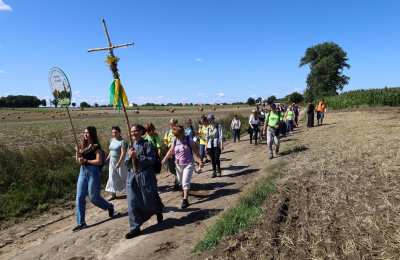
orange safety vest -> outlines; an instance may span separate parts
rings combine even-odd
[[[318,103],[318,106],[316,111],[319,112],[325,112],[326,108],[326,104],[325,103],[321,101],[321,102]]]

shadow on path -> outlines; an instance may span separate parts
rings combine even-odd
[[[169,229],[180,226],[182,226],[194,223],[198,221],[204,220],[212,217],[218,214],[223,210],[221,209],[201,209],[192,212],[187,215],[180,218],[168,218],[164,220],[162,224],[157,224],[149,227],[143,230],[143,234],[149,234]]]
[[[213,193],[209,195],[202,195],[198,194],[194,197],[202,197],[205,198],[191,203],[191,205],[199,204],[202,203],[220,198],[221,197],[232,195],[237,193],[240,192],[240,189],[221,189],[217,190]]]
[[[191,183],[190,188],[191,191],[199,191],[214,190],[235,184],[236,183],[230,182],[213,182],[211,183]]]
[[[291,141],[296,141],[299,139],[295,138],[288,138],[284,139],[281,139],[280,141],[281,143]]]
[[[117,212],[113,218],[109,218],[98,222],[87,226],[87,228],[91,228],[102,224],[107,222],[110,221],[124,217],[128,216],[128,212],[122,213]]]
[[[226,161],[230,161],[233,159],[224,158],[220,158],[220,160],[221,162]]]
[[[241,171],[240,171],[230,174],[223,174],[222,177],[226,177],[233,178],[240,176],[254,173],[259,171],[259,169],[246,169]]]
[[[221,170],[237,171],[240,170],[250,167],[247,165],[248,166],[241,165],[235,166],[237,165],[231,165],[227,167],[222,167]]]
[[[315,123],[314,127],[319,127],[326,126],[335,125],[338,123],[330,123],[326,124],[328,123],[324,123],[320,125],[316,124]]]

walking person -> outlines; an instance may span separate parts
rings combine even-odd
[[[172,131],[173,127],[174,127],[178,125],[178,120],[173,118],[172,118],[169,123],[170,123],[168,131],[165,133],[164,138],[164,143],[167,147],[168,149],[172,146],[174,137]],[[168,171],[175,176],[174,181],[173,189],[174,191],[178,191],[180,189],[180,185],[178,180],[176,176],[176,172],[175,157],[174,159],[173,157],[169,159],[167,163]]]
[[[162,213],[164,206],[158,193],[157,182],[154,170],[154,163],[156,159],[156,152],[152,144],[143,138],[145,128],[142,126],[137,124],[132,126],[131,133],[134,142],[128,151],[130,161],[133,161],[132,168],[128,173],[127,190],[128,213],[130,232],[125,235],[126,239],[130,239],[141,234],[140,226],[154,215],[156,215],[158,223],[163,222],[163,215]]]
[[[160,173],[162,169],[161,160],[161,139],[157,132],[155,127],[153,123],[148,123],[144,126],[146,134],[144,137],[144,139],[151,143],[153,147],[155,150],[156,160],[154,164],[154,171],[157,175],[158,174]]]
[[[264,127],[263,131],[266,132],[267,138],[267,143],[269,154],[269,159],[273,159],[274,155],[273,154],[273,145],[275,145],[275,153],[277,157],[279,153],[280,140],[279,139],[279,133],[280,113],[277,109],[275,104],[270,104],[271,111],[266,115]]]
[[[256,146],[258,143],[259,125],[259,121],[258,114],[256,110],[253,110],[249,118],[249,128],[250,140],[250,144],[252,144],[253,139],[254,141]]]
[[[173,133],[175,137],[174,142],[162,161],[164,164],[168,159],[174,155],[175,159],[177,174],[178,179],[182,186],[183,192],[183,198],[181,208],[184,209],[188,207],[189,205],[188,197],[189,193],[192,176],[194,169],[194,155],[198,158],[198,162],[201,169],[202,164],[198,150],[198,148],[192,139],[189,135],[185,135],[184,126],[177,126],[173,128]]]
[[[308,128],[313,127],[314,127],[314,113],[315,107],[313,103],[311,102],[310,102],[307,107],[307,126]]]
[[[109,175],[105,190],[106,191],[112,193],[109,201],[117,199],[117,192],[123,192],[125,191],[127,175],[127,167],[125,163],[125,159],[128,145],[125,141],[121,136],[121,129],[117,126],[112,126],[112,138],[110,141],[109,150],[109,154],[106,161],[109,161]]]
[[[285,113],[286,109],[282,103],[277,109],[277,112],[278,110],[280,116],[279,131],[278,131],[281,136],[285,137],[287,133],[287,126],[285,120]]]
[[[205,162],[204,160],[206,157],[206,151],[207,141],[206,136],[208,131],[209,125],[209,123],[206,116],[203,115],[201,119],[201,126],[199,126],[198,136],[199,140],[199,150],[201,159],[203,163]],[[206,161],[207,163],[207,160]]]
[[[241,121],[235,113],[234,117],[231,122],[231,128],[233,136],[233,142],[235,143],[236,141],[240,142],[240,135],[241,125]]]
[[[208,128],[206,137],[207,141],[207,153],[210,155],[212,164],[212,168],[213,172],[211,177],[214,178],[218,176],[219,178],[222,175],[220,158],[221,152],[223,149],[223,133],[222,126],[216,122],[215,118],[213,114],[207,115],[207,119],[210,123],[210,127]]]
[[[186,126],[184,130],[186,136],[189,136],[193,141],[196,137],[196,134],[193,126],[193,122],[190,118],[186,120]]]
[[[290,106],[287,109],[286,113],[285,111],[285,118],[287,129],[287,133],[290,134],[294,129],[294,117],[295,117],[292,106]]]
[[[326,104],[324,99],[321,99],[319,102],[316,110],[317,114],[317,120],[318,126],[323,124],[324,117],[326,110]]]
[[[76,156],[77,162],[81,165],[77,184],[76,201],[76,216],[77,226],[72,230],[75,232],[87,227],[85,220],[86,202],[86,198],[89,194],[90,201],[96,206],[104,210],[107,210],[110,218],[114,217],[114,205],[108,202],[100,195],[101,185],[101,180],[100,176],[102,167],[106,158],[104,158],[104,153],[98,140],[97,132],[96,128],[92,126],[87,126],[84,131],[82,143],[80,147],[76,147]]]
[[[144,137],[144,139],[145,139],[151,143],[155,149],[157,154],[160,155],[161,151],[161,145],[162,147],[161,139],[159,135],[156,131],[156,129],[153,123],[148,123],[144,126],[146,134]]]
[[[294,120],[295,122],[295,127],[298,127],[298,123],[299,119],[300,109],[298,105],[294,103],[292,105],[294,114],[295,116]]]

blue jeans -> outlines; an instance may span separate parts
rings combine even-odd
[[[240,129],[234,129],[232,130],[233,132],[233,142],[240,141]]]
[[[200,144],[199,147],[199,152],[201,160],[203,161],[204,157],[205,159],[206,153],[206,146],[202,144]]]
[[[287,133],[292,132],[293,132],[294,128],[294,121],[292,120],[287,120],[286,124],[287,126]]]
[[[100,195],[101,185],[100,175],[101,173],[98,166],[81,166],[78,180],[77,184],[76,203],[76,220],[78,225],[86,224],[85,221],[86,197],[89,194],[90,201],[96,206],[104,210],[110,209],[113,205],[109,203]]]

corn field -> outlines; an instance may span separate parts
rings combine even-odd
[[[345,92],[337,96],[329,97],[325,98],[329,108],[334,109],[341,109],[358,107],[363,106],[400,106],[400,87],[395,88],[384,88],[380,89],[358,90]]]

